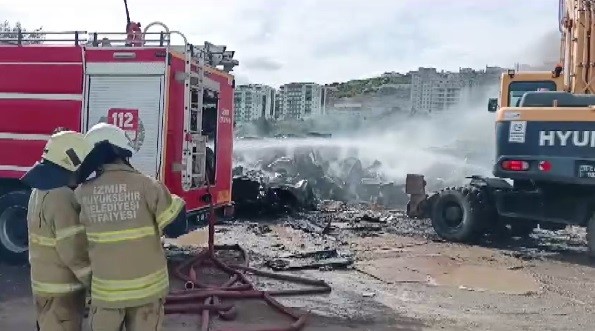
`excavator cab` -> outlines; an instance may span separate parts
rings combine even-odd
[[[517,72],[512,69],[502,74],[500,92],[500,98],[490,98],[488,102],[488,112],[495,112],[501,107],[519,107],[520,100],[526,92],[546,91],[564,91],[564,78],[552,72]]]

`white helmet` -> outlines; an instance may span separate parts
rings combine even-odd
[[[89,129],[85,135],[85,139],[89,144],[93,146],[101,142],[106,141],[112,145],[122,149],[131,152],[133,155],[135,152],[130,139],[124,130],[115,125],[106,123],[98,123]]]

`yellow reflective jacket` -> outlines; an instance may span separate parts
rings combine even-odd
[[[89,244],[89,253],[93,275],[91,290],[92,303],[98,307],[115,308],[137,307],[165,297],[169,288],[169,281],[166,260],[160,238],[165,227],[185,212],[185,205],[182,199],[174,195],[161,183],[139,172],[127,165],[119,164],[109,164],[104,166],[99,176],[80,185],[75,192],[77,199],[81,206],[80,221],[85,225]]]
[[[67,187],[45,191],[33,189],[29,201],[28,209],[29,257],[31,268],[31,280],[33,294],[40,296],[58,296],[78,291],[90,286],[91,271],[89,263],[85,230],[79,221],[79,214],[80,208],[76,202],[73,190]]]

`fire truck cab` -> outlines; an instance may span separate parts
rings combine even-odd
[[[233,211],[231,200],[233,133],[233,96],[235,81],[230,72],[238,63],[233,57],[234,52],[207,42],[202,47],[189,44],[184,35],[156,22],[146,26],[140,42],[137,37],[133,43],[125,33],[45,32],[45,40],[40,44],[32,44],[19,33],[17,38],[0,38],[0,114],[4,119],[0,124],[0,259],[10,263],[23,263],[27,261],[28,245],[26,216],[30,189],[18,180],[40,157],[47,140],[55,128],[60,127],[83,132],[99,122],[109,122],[126,130],[137,152],[131,159],[132,165],[140,171],[164,182],[171,192],[184,198],[190,222],[206,220],[210,199],[218,210],[224,210],[227,215]],[[146,31],[151,27],[159,24],[165,31],[153,33]],[[172,37],[183,40],[182,46],[176,46],[171,43]]]

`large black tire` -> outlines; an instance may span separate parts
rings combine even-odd
[[[587,226],[587,236],[586,236],[588,248],[588,253],[590,257],[595,259],[595,215],[594,213],[588,221]]]
[[[27,218],[27,211],[30,192],[26,191],[14,191],[5,194],[0,197],[0,259],[9,264],[17,265],[26,264],[28,261],[28,241]]]
[[[521,220],[518,220],[514,221],[509,224],[510,228],[510,235],[513,237],[528,238],[531,233],[533,233],[534,229],[537,228],[537,223],[531,221]]]
[[[486,227],[490,225],[493,220],[493,215],[485,192],[479,188],[471,186],[445,189],[439,192],[433,199],[431,218],[433,227],[437,234],[442,238],[449,241],[460,242],[474,242],[480,239],[485,232]]]
[[[554,231],[558,231],[566,229],[568,225],[563,223],[555,223],[541,222],[543,223],[539,223],[539,227],[544,230]]]

